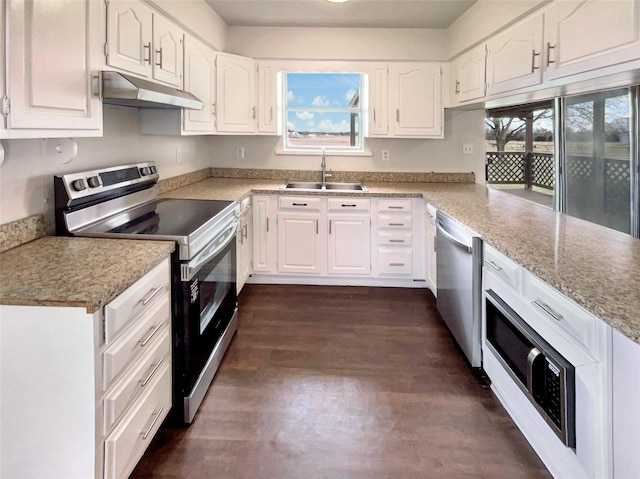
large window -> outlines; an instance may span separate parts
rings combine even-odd
[[[284,75],[285,109],[284,148],[290,151],[302,150],[317,151],[322,149],[340,151],[363,151],[361,94],[364,74],[356,73],[307,73],[289,72]]]

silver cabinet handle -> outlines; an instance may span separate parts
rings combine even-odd
[[[486,264],[496,271],[499,272],[503,271],[503,268],[499,266],[494,262],[490,260],[485,260],[485,264]]]
[[[536,62],[536,56],[537,58],[540,54],[540,52],[536,53],[535,49],[533,50],[532,51],[532,58],[531,73],[535,73],[533,72],[541,67],[537,66],[535,66]]]
[[[319,234],[319,220],[317,219],[315,220],[316,226],[316,234]]]
[[[159,56],[159,61],[155,64],[158,66],[159,66],[161,70],[163,68],[162,63],[163,65],[163,55],[162,48],[158,50],[156,50],[156,52]]]
[[[352,207],[357,207],[357,204],[341,204],[341,207],[346,208],[344,207],[354,208]]]
[[[254,107],[256,106],[252,107],[252,117],[255,121],[256,117],[256,107]]]
[[[269,230],[269,219],[267,216],[266,221],[266,231],[268,234]]]
[[[306,203],[292,203],[292,206],[301,206],[305,207],[309,205]]]
[[[152,328],[147,336],[137,342],[141,345],[139,346],[143,347],[146,346],[149,342],[157,333],[164,325],[164,322],[162,322]]]
[[[248,239],[248,225],[246,222],[243,226],[241,234],[241,238],[246,239]]]
[[[142,305],[145,306],[166,286],[166,284],[162,284],[157,288],[150,293],[145,299],[141,300]]]
[[[554,50],[556,47],[556,45],[551,45],[548,41],[547,46],[546,65],[548,67],[551,65],[549,64],[555,63],[555,60],[550,60],[551,50]]]
[[[145,51],[145,55],[144,56],[143,61],[149,64],[151,64],[151,42],[147,42],[149,43],[143,45]]]
[[[156,364],[151,366],[153,367],[152,368],[150,372],[144,380],[140,380],[141,386],[143,388],[146,386],[156,373],[160,367],[165,361],[168,357],[168,353]]]
[[[373,112],[373,120],[375,124],[376,121],[376,110],[374,107]]]
[[[394,266],[396,267],[403,266],[406,264],[404,263],[390,263],[389,266]]]
[[[329,233],[331,236],[332,232],[332,220],[329,220]]]
[[[406,240],[398,239],[390,239],[389,242],[392,243],[404,243],[405,241]]]
[[[455,93],[456,95],[460,94],[460,81],[457,80],[455,84]]]
[[[390,223],[387,225],[392,226],[404,226],[404,223]]]
[[[396,112],[396,120],[399,124],[400,120],[400,116],[399,109],[397,109]]]
[[[402,206],[388,206],[388,209],[404,209],[404,207]]]
[[[541,300],[537,299],[533,300],[533,302],[534,306],[535,305],[546,313],[554,319],[558,321],[560,321],[564,319],[562,315],[556,312],[547,304]]]
[[[143,440],[147,439],[147,438],[153,429],[156,423],[162,414],[163,411],[165,407],[163,405],[158,412],[154,414],[154,417],[150,425],[144,433],[140,433],[142,434],[142,438]]]

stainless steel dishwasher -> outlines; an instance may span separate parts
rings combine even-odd
[[[452,334],[460,346],[472,368],[482,368],[481,346],[481,304],[482,297],[481,282],[482,260],[482,239],[438,210],[436,215],[437,273],[437,308]]]

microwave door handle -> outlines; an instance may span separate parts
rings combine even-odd
[[[533,384],[533,367],[536,360],[542,355],[541,351],[537,348],[533,347],[529,352],[527,356],[527,389],[532,399],[534,397]]]

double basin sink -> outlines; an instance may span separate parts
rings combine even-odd
[[[291,190],[314,191],[349,191],[353,192],[358,191],[363,192],[368,190],[362,183],[344,183],[338,182],[332,183],[293,181],[288,181],[279,188],[282,190]]]

